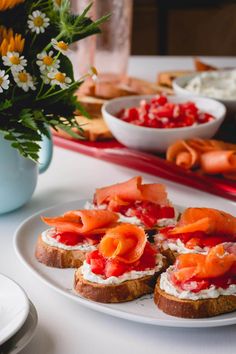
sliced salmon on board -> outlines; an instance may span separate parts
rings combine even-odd
[[[203,231],[209,234],[227,235],[236,237],[236,217],[230,214],[220,210],[208,208],[187,208],[182,214],[179,222],[175,228],[169,232],[175,234],[199,231]]]
[[[86,234],[95,232],[98,233],[102,233],[106,231],[108,227],[112,227],[117,221],[119,217],[116,213],[110,211],[104,210],[73,210],[66,212],[63,216],[55,217],[42,217],[42,220],[48,225],[54,227],[61,232],[75,232],[81,234]]]
[[[120,261],[128,264],[133,263],[140,259],[144,251],[145,246],[147,241],[147,237],[143,229],[135,225],[129,224],[123,224],[108,230],[105,235],[102,239],[99,246],[99,251],[104,257]]]
[[[199,155],[197,151],[189,146],[188,143],[183,140],[178,140],[180,141],[177,141],[168,148],[166,157],[168,161],[173,162],[177,165],[186,169],[190,169],[197,166],[199,162]]]
[[[113,185],[101,188],[96,190],[95,195],[95,199],[98,205],[100,205],[111,200],[115,198],[119,198],[120,200],[127,201],[148,201],[164,205],[168,203],[167,198],[167,193],[164,185],[160,184],[142,184],[142,176],[137,176],[125,182],[120,183]]]
[[[200,164],[202,171],[208,174],[235,174],[236,176],[236,149],[235,151],[229,150],[223,150],[221,151],[213,151],[206,153],[203,154],[200,159]]]
[[[174,276],[178,281],[185,282],[194,277],[198,279],[216,278],[222,276],[227,273],[236,262],[236,255],[232,253],[227,253],[225,249],[223,243],[212,248],[207,255],[193,254],[183,254],[178,257],[176,263],[176,269],[174,272]]]

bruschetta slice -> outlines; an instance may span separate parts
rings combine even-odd
[[[170,315],[179,317],[190,318],[199,318],[215,316],[221,314],[231,312],[236,310],[236,247],[235,243],[223,243],[212,248],[207,255],[199,254],[183,254],[178,257],[174,265],[169,267],[165,273],[162,273],[156,285],[154,295],[154,300],[159,309]]]
[[[212,247],[224,242],[236,242],[236,218],[228,213],[216,209],[204,208],[188,208],[183,213],[179,221],[175,227],[169,227],[161,229],[158,234],[154,236],[155,242],[163,254],[168,258],[169,262],[174,262],[177,255],[188,253],[193,253],[206,254]]]
[[[107,231],[105,235],[102,239],[97,250],[87,254],[86,259],[81,267],[75,272],[74,285],[75,291],[84,297],[94,301],[105,303],[116,303],[130,301],[142,296],[153,292],[157,277],[160,272],[165,269],[167,264],[165,259],[152,244],[148,242],[144,229],[138,226],[130,224],[122,224]]]
[[[48,266],[60,268],[77,268],[83,263],[86,253],[97,249],[98,243],[109,227],[114,227],[118,219],[118,215],[113,212],[105,210],[72,210],[65,213],[64,215],[56,217],[42,217],[43,222],[47,224],[50,228],[44,231],[38,238],[36,246],[35,255],[38,261]]]
[[[162,226],[175,225],[178,214],[176,210],[167,198],[167,194],[165,186],[161,184],[143,184],[142,177],[138,176],[127,181],[117,184],[97,189],[95,193],[93,203],[86,203],[86,208],[91,209],[95,208],[109,210],[119,213],[120,218],[119,219],[120,222],[129,223],[144,227],[147,231]]]

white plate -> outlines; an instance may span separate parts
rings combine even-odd
[[[17,255],[24,264],[42,281],[60,293],[84,306],[113,316],[147,324],[176,327],[212,327],[236,324],[236,312],[207,319],[182,319],[169,316],[158,310],[153,301],[152,296],[145,296],[139,299],[129,302],[118,304],[102,304],[87,300],[75,294],[73,290],[73,281],[74,269],[59,269],[47,267],[37,262],[34,256],[34,251],[36,242],[38,235],[46,228],[40,219],[40,215],[49,216],[54,216],[59,215],[71,209],[76,209],[83,208],[85,201],[81,200],[66,203],[47,209],[41,211],[33,215],[24,221],[15,232],[14,245]]]
[[[20,329],[24,323],[29,313],[29,301],[27,296],[21,287],[16,283],[12,280],[5,276],[0,273],[0,345],[4,343]]]
[[[30,304],[30,308],[28,316],[24,324],[17,333],[1,346],[0,353],[1,354],[16,354],[20,352],[30,341],[35,333],[35,332],[37,325],[38,320],[37,311],[31,301]]]

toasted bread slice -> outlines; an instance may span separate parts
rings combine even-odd
[[[154,297],[154,301],[158,308],[167,314],[178,317],[187,318],[203,318],[215,316],[226,313],[236,311],[236,296],[232,295],[222,295],[217,298],[213,298],[197,300],[190,300],[180,299],[172,295],[168,294],[160,288],[160,278],[155,286]]]
[[[81,266],[85,258],[86,252],[79,250],[66,250],[59,248],[51,246],[44,242],[41,235],[38,238],[35,251],[35,256],[37,260],[47,266],[59,268],[77,268]]]
[[[176,252],[169,249],[164,250],[161,246],[159,249],[160,249],[160,253],[164,256],[165,256],[167,260],[170,265],[174,264],[174,263],[176,259],[179,254]]]
[[[76,292],[84,297],[97,302],[106,303],[117,303],[130,301],[140,297],[144,295],[152,293],[154,289],[157,277],[159,273],[157,273],[151,276],[145,276],[141,278],[132,280],[128,280],[119,284],[115,285],[111,285],[95,283],[89,281],[85,279],[82,274],[80,268],[75,272],[74,283],[74,288]]]
[[[78,95],[78,100],[87,112],[91,115],[101,115],[101,109],[103,104],[107,102],[106,100],[99,98],[95,97]],[[80,115],[80,113],[78,110],[77,114]]]
[[[180,71],[181,70],[177,71],[172,71],[160,72],[157,77],[157,84],[162,85],[167,87],[172,88],[172,83],[176,78],[188,75],[194,72],[192,71],[184,70]]]

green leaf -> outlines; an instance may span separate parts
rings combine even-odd
[[[35,117],[31,109],[26,108],[21,111],[19,115],[19,122],[23,124],[24,126],[33,130],[37,131],[38,129],[37,125],[35,121]]]
[[[12,107],[12,102],[10,100],[6,99],[4,101],[0,103],[0,111],[2,111],[6,110],[11,107]]]

